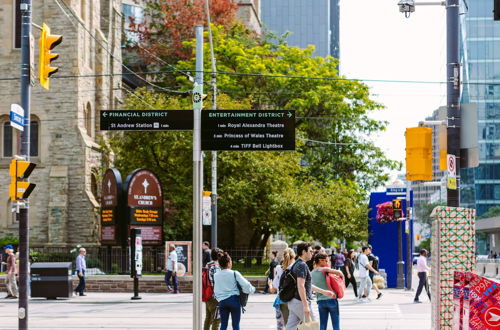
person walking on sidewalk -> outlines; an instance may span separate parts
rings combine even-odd
[[[371,266],[377,271],[379,270],[379,257],[373,254],[373,250],[371,245],[369,245],[370,250],[371,252],[372,253],[368,254],[368,259],[369,261]],[[373,278],[374,278],[375,273],[370,270],[369,275],[370,278],[372,282],[372,289],[374,289],[377,293],[377,298],[375,299],[380,299],[382,295],[382,293],[379,289],[377,285],[375,283]]]
[[[79,249],[79,254],[76,259],[76,272],[79,279],[79,283],[75,290],[75,292],[79,294],[79,296],[85,296],[86,280],[85,276],[86,270],[86,259],[85,261],[86,251],[83,247]]]
[[[370,302],[369,294],[370,296],[370,291],[372,287],[372,283],[371,279],[369,275],[369,270],[378,275],[380,273],[372,267],[368,259],[367,255],[371,253],[371,249],[367,246],[363,246],[361,254],[358,257],[359,270],[360,284],[359,290],[360,294],[360,299],[359,297],[360,302]],[[362,295],[363,291],[365,293]]]
[[[274,274],[276,266],[278,265],[278,261],[277,256],[278,252],[273,250],[270,254],[270,263],[269,268],[266,272],[267,278],[266,285],[264,289],[261,293],[265,294],[269,293],[270,287],[269,282],[272,282],[274,278]]]
[[[329,315],[330,315],[332,326],[334,330],[340,330],[339,304],[336,296],[326,296],[318,292],[316,292],[320,323],[320,330],[326,330],[327,328]],[[326,273],[331,273],[337,276],[344,277],[343,272],[339,270],[335,270],[328,267],[328,256],[323,253],[317,253],[314,258],[315,268],[311,273],[312,279],[312,283],[314,286],[327,291],[329,290],[326,280]]]
[[[298,325],[308,317],[312,320],[311,305],[312,293],[313,291],[321,293],[326,296],[332,297],[334,293],[330,291],[322,289],[312,285],[311,273],[306,263],[306,262],[311,260],[313,251],[310,243],[304,243],[297,244],[297,254],[299,257],[291,269],[293,275],[296,280],[297,288],[293,299],[288,302],[289,317],[286,325],[286,329],[291,330],[297,329]]]
[[[291,267],[295,261],[295,253],[292,248],[288,248],[283,251],[283,258],[282,262],[275,267],[274,278],[270,286],[270,293],[278,293],[280,280],[285,270]],[[289,313],[287,303],[282,302],[278,294],[273,304],[276,312],[277,330],[284,330],[287,322]]]
[[[166,265],[165,282],[167,286],[167,292],[172,292],[176,295],[178,292],[178,283],[177,270],[178,258],[177,254],[175,250],[175,245],[170,243],[169,248],[169,253]],[[173,292],[170,284],[170,280],[172,280]]]
[[[204,325],[204,330],[210,330],[210,326],[214,330],[219,330],[220,320],[218,317],[216,309],[218,303],[214,296],[213,296],[205,302],[206,308],[206,315]],[[214,276],[217,272],[221,270],[218,261],[224,252],[218,248],[213,248],[211,251],[211,261],[205,265],[208,269],[208,278],[213,289],[215,287],[215,283]]]
[[[202,250],[202,265],[205,266],[212,260],[211,257],[210,243],[208,241],[204,241],[203,243]]]
[[[239,298],[240,292],[237,285],[238,282],[244,294],[245,293],[250,294],[255,292],[255,288],[237,271],[232,271],[232,260],[228,253],[224,252],[219,259],[219,264],[221,268],[214,276],[215,283],[214,290],[214,295],[218,303],[221,320],[221,325],[220,330],[227,330],[229,319],[229,315],[231,315],[232,325],[233,330],[240,330],[240,325],[239,327],[242,309]]]
[[[356,279],[354,275],[354,270],[355,266],[354,261],[355,256],[354,254],[354,250],[350,250],[346,259],[345,266],[346,275],[345,278],[345,283],[346,289],[350,283],[351,284],[353,288],[356,299],[358,296]]]
[[[6,284],[7,294],[6,299],[14,299],[18,298],[18,289],[16,281],[16,258],[14,254],[14,250],[13,246],[9,244],[4,247],[4,250],[8,257],[6,261],[1,263],[6,266],[6,274],[7,272]]]
[[[422,302],[418,299],[421,293],[423,288],[425,287],[425,288],[430,301],[431,299],[431,295],[429,289],[428,281],[427,277],[427,273],[430,269],[427,265],[427,250],[423,249],[420,251],[420,255],[417,260],[417,273],[419,278],[419,282],[416,294],[414,300],[415,303],[420,303]]]

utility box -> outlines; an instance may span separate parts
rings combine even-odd
[[[59,297],[67,298],[71,297],[73,292],[72,273],[72,262],[40,262],[31,264],[31,298],[42,297],[49,299],[55,299]]]

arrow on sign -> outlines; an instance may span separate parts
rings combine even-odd
[[[289,119],[292,115],[289,111],[288,114]]]

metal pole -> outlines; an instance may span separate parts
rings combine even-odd
[[[412,265],[413,267],[412,258],[412,245],[411,243],[412,239],[411,220],[412,222],[411,201],[411,183],[408,179],[406,182],[406,224],[408,227],[408,231],[406,231],[406,250],[407,254],[406,271],[406,289],[411,291],[412,287]]]
[[[21,0],[20,7],[22,20],[21,29],[22,36],[21,39],[21,106],[24,110],[25,119],[24,124],[24,129],[21,134],[21,144],[20,153],[28,162],[30,157],[30,96],[31,92],[30,77],[30,42],[32,14],[31,0]],[[29,218],[28,209],[29,203],[25,200],[25,206],[19,210],[19,250],[20,254],[19,271],[19,280],[20,284],[18,310],[18,329],[28,329],[28,283],[29,235]]]
[[[211,167],[211,212],[212,216],[211,227],[211,240],[212,248],[217,247],[217,183],[217,152],[212,150],[211,156],[212,160]],[[213,89],[212,106],[212,110],[217,110],[217,87],[216,64],[213,47],[213,43],[211,25],[210,13],[209,8],[209,4],[208,0],[205,0],[205,4],[207,17],[209,42],[210,46],[211,61],[212,71],[212,85]]]
[[[398,240],[398,253],[397,274],[397,288],[402,290],[405,286],[405,277],[404,266],[404,262],[402,259],[403,252],[402,251],[402,222],[401,220],[397,220]]]
[[[193,135],[193,329],[202,329],[202,299],[201,295],[202,281],[201,277],[202,265],[202,245],[201,247],[202,239],[201,204],[202,189],[201,182],[201,143],[200,139],[201,131],[201,109],[194,106],[193,113],[194,118]],[[203,87],[203,26],[197,25],[195,29],[196,37],[196,76],[195,83]]]
[[[448,0],[446,5],[447,27],[447,118],[448,122],[447,133],[447,153],[456,156],[456,166],[457,186],[457,190],[447,189],[447,206],[459,207],[460,175],[460,84],[460,73],[459,50],[459,0]]]

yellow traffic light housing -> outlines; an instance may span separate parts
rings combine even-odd
[[[432,180],[432,129],[427,127],[415,127],[411,128],[407,128],[405,133],[406,139],[406,179],[411,181],[416,180]]]
[[[36,164],[24,160],[12,159],[9,169],[9,174],[11,177],[11,183],[9,187],[9,196],[12,201],[28,198],[31,193],[36,186],[35,184],[21,180],[26,180],[36,166]]]
[[[40,85],[49,91],[49,77],[58,71],[58,67],[52,67],[51,62],[59,57],[59,55],[50,51],[62,42],[62,35],[54,35],[50,34],[50,29],[44,22],[42,29],[39,43],[40,47],[39,58],[39,75]]]

